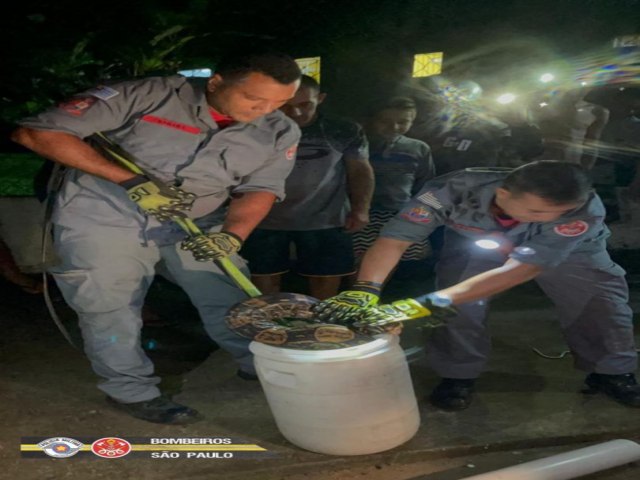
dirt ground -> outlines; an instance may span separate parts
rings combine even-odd
[[[381,463],[373,465],[338,470],[298,474],[276,477],[280,480],[354,480],[358,479],[377,480],[462,480],[469,477],[549,457],[584,447],[577,444],[574,448],[560,447],[488,453],[444,459],[437,459],[407,464],[391,464]],[[610,469],[604,470],[580,477],[585,480],[637,480],[640,476],[640,462],[635,462]],[[494,480],[506,480],[508,479],[496,476]],[[552,476],[543,478],[557,478]]]
[[[0,338],[0,445],[0,479],[42,480],[131,478],[137,480],[183,479],[266,480],[349,480],[363,478],[374,480],[458,480],[482,473],[580,448],[617,437],[603,426],[602,434],[581,438],[568,432],[565,440],[546,447],[543,436],[559,421],[567,421],[568,428],[575,424],[595,425],[607,420],[604,411],[610,408],[619,423],[621,415],[628,417],[628,428],[623,437],[640,441],[639,412],[596,399],[585,405],[576,392],[577,384],[563,384],[564,377],[554,378],[552,369],[543,377],[522,375],[522,392],[516,392],[518,401],[527,397],[529,388],[536,400],[513,409],[512,419],[491,417],[502,408],[503,390],[494,378],[513,379],[504,371],[489,376],[483,392],[485,400],[463,415],[426,412],[422,433],[411,443],[389,453],[356,457],[330,457],[303,451],[288,443],[277,430],[257,382],[245,382],[235,377],[235,366],[203,333],[195,313],[185,298],[168,285],[160,283],[150,292],[149,303],[165,322],[165,326],[149,326],[144,328],[143,343],[163,378],[162,388],[205,413],[209,423],[183,427],[155,425],[132,419],[110,409],[95,386],[96,380],[84,355],[67,345],[50,318],[41,299],[23,293],[9,284],[1,284],[0,322],[3,334]],[[19,451],[22,436],[98,435],[192,437],[233,434],[240,431],[280,457],[268,461],[238,460],[236,465],[209,462],[155,461],[144,459],[123,462],[76,459],[23,459]],[[462,445],[483,434],[484,423],[474,424],[475,418],[493,419],[496,430],[506,436],[518,434],[518,423],[527,424],[526,415],[528,407],[545,408],[548,402],[560,402],[567,413],[563,417],[553,416],[533,424],[540,436],[539,441],[513,449],[438,452],[437,444],[428,450],[419,450],[439,431],[457,431],[457,436],[445,440]],[[640,464],[634,463],[582,477],[588,480],[637,480],[640,476]],[[542,301],[535,290],[528,289],[523,294],[501,299],[502,308],[533,309]],[[534,357],[524,356],[512,338],[502,337],[498,343],[504,359],[521,358],[529,364]],[[407,296],[425,288],[425,284],[400,281],[389,287],[389,296],[399,292]],[[56,306],[75,339],[79,340],[70,312],[59,297],[54,295]],[[432,381],[432,377],[416,377],[416,393],[422,397]],[[552,397],[537,393],[530,381],[544,378]],[[571,369],[566,363],[561,368],[550,362],[542,364],[556,370]]]

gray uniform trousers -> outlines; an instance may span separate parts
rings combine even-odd
[[[582,371],[606,374],[622,374],[634,372],[637,367],[637,355],[634,344],[632,312],[628,304],[628,287],[623,275],[624,271],[618,265],[611,269],[603,269],[569,261],[557,267],[546,270],[534,279],[555,305],[565,339],[574,357],[574,366]],[[491,340],[486,318],[488,310],[488,299],[458,305],[459,316],[447,321],[446,326],[432,330],[427,347],[427,357],[430,365],[440,377],[466,379],[477,378],[485,368],[491,348]],[[506,261],[506,257],[491,251],[480,252],[474,245],[463,251],[459,249],[447,249],[445,244],[445,250],[436,268],[438,290],[447,287],[478,274],[500,266]]]
[[[153,245],[143,246],[139,239],[139,230],[86,224],[82,227],[72,228],[55,226],[54,235],[54,247],[62,263],[50,270],[66,301],[78,314],[85,352],[97,374],[106,380],[98,386],[106,394],[124,403],[147,401],[161,394],[156,386],[160,379],[154,375],[154,366],[141,347],[141,311],[147,291],[155,275],[154,267],[161,259],[175,282],[183,288],[198,311],[208,334],[221,347],[232,355],[243,370],[254,373],[253,359],[248,347],[250,341],[235,334],[227,328],[223,318],[230,306],[248,297],[211,262],[196,262],[190,252],[181,251],[179,244],[159,247]],[[233,255],[234,263],[248,273],[241,258]]]

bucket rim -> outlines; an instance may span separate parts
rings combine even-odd
[[[393,345],[399,342],[398,336],[391,334],[386,333],[373,336],[374,340],[365,344],[333,350],[306,350],[286,348],[264,344],[254,341],[250,343],[249,348],[254,355],[280,361],[290,361],[294,364],[296,359],[315,360],[319,362],[327,362],[354,359],[365,354],[371,353],[384,347]]]

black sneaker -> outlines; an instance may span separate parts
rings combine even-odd
[[[249,381],[258,381],[259,377],[255,374],[247,372],[242,370],[238,370],[236,374],[238,377],[244,380]]]
[[[636,379],[633,373],[617,375],[611,375],[592,373],[586,377],[585,382],[587,388],[582,391],[586,394],[594,394],[600,392],[610,397],[624,405],[634,407],[640,407],[640,385],[637,384]]]
[[[107,401],[114,407],[129,414],[134,417],[151,422],[164,424],[179,425],[194,423],[202,419],[202,416],[195,410],[183,405],[174,402],[165,396],[160,396],[148,401],[129,403],[122,403],[108,396]]]
[[[435,406],[441,409],[451,411],[457,411],[467,409],[471,402],[474,389],[475,379],[461,379],[443,378],[439,385],[433,391],[429,397],[429,401]]]

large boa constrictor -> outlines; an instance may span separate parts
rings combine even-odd
[[[315,319],[310,309],[319,300],[302,294],[286,293],[279,293],[254,297],[237,304],[230,309],[225,319],[230,329],[240,336],[262,343],[283,348],[306,350],[324,350],[346,348],[365,344],[374,340],[373,335],[386,332],[399,333],[398,324],[382,327],[369,327],[357,328],[340,325],[321,323]]]

